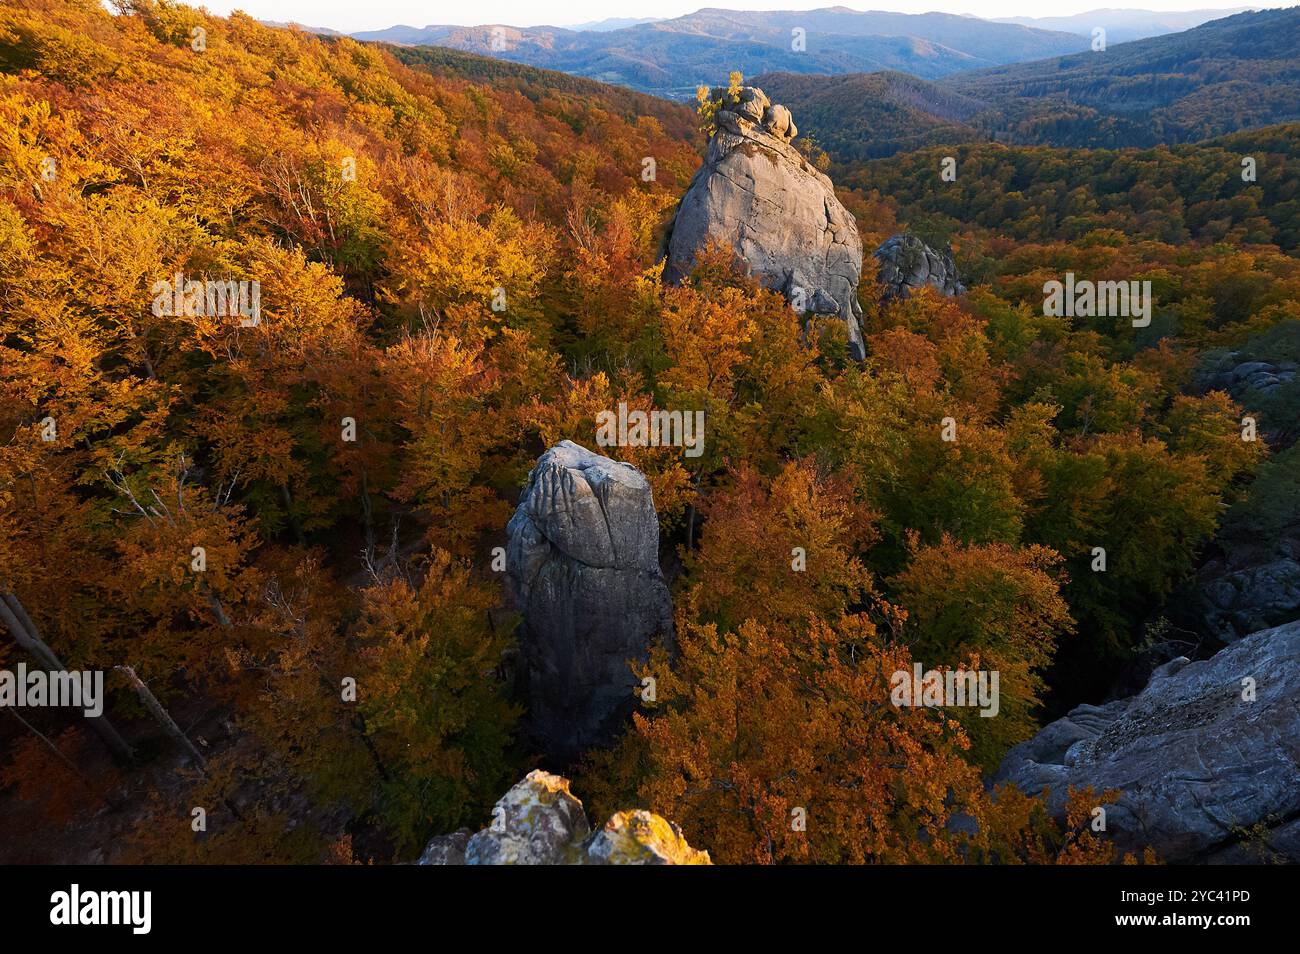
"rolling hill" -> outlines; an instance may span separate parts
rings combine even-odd
[[[787,105],[794,114],[803,135],[813,139],[836,160],[877,158],[926,146],[988,140],[988,135],[972,123],[989,109],[988,103],[904,73],[884,71],[833,76],[814,76],[785,73],[767,73],[752,80],[776,102]]]

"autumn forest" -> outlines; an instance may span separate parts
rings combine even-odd
[[[789,145],[830,180],[861,235],[861,360],[836,314],[806,314],[711,244],[681,282],[666,279],[662,248],[717,123],[711,102],[679,102],[467,53],[394,47],[214,15],[167,0],[0,0],[0,667],[103,672],[103,715],[11,707],[0,713],[0,861],[378,864],[416,861],[432,837],[489,826],[496,801],[535,768],[565,776],[595,824],[624,809],[654,812],[717,864],[852,863],[1097,864],[1161,862],[1160,848],[1114,841],[1092,821],[1122,794],[1104,787],[1032,792],[996,773],[1008,752],[1075,708],[1137,693],[1173,657],[1207,660],[1229,640],[1204,624],[1197,593],[1210,562],[1293,528],[1300,503],[1300,387],[1248,391],[1207,383],[1236,361],[1300,361],[1300,124],[1270,125],[1185,145],[1103,149],[963,141],[872,157],[836,151],[827,127]],[[524,617],[507,580],[516,508],[538,458],[564,440],[633,466],[650,488],[673,637],[629,663],[628,714],[615,737],[560,761],[533,734]],[[902,232],[953,254],[962,293],[885,294],[870,253]],[[998,672],[999,711],[890,704],[891,675],[914,667]],[[1151,285],[1152,321],[1045,314],[1043,287],[1067,274]],[[619,409],[703,412],[701,448],[599,444],[601,414]]]

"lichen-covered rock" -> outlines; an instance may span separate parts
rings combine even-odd
[[[572,846],[583,841],[591,832],[581,802],[570,793],[567,779],[539,770],[533,770],[494,805],[492,824],[468,839],[464,854],[465,863],[473,865],[560,864],[572,861]]]
[[[960,281],[955,261],[950,249],[938,251],[929,247],[918,237],[908,234],[900,234],[890,238],[875,251],[874,256],[878,262],[877,280],[883,287],[883,298],[907,298],[913,292],[927,286],[932,287],[947,296],[962,295],[966,290]]]
[[[678,827],[655,814],[643,810],[616,812],[601,830],[593,835],[586,847],[585,860],[589,864],[676,865],[691,865],[712,864],[708,852],[695,850],[689,845]]]
[[[862,249],[855,219],[836,198],[831,181],[790,144],[798,131],[787,107],[770,103],[761,89],[744,86],[733,100],[722,90],[714,90],[714,98],[723,100],[715,117],[717,126],[703,162],[680,203],[666,242],[665,281],[678,283],[693,271],[698,253],[711,241],[729,248],[764,286],[781,292],[798,308],[806,313],[838,315],[847,325],[851,353],[860,359],[864,353],[859,320],[862,313],[857,293],[862,263]]]
[[[1281,831],[1300,813],[1300,640],[1300,621],[1252,634],[1204,661],[1190,662],[1183,656],[1157,669],[1141,694],[1099,706],[1080,706],[1007,754],[996,777],[1035,795],[1050,787],[1049,808],[1062,818],[1068,789],[1090,786],[1096,791],[1120,790],[1118,801],[1107,807],[1107,832],[1124,851],[1151,845],[1162,859],[1172,862],[1212,860],[1229,847],[1251,837],[1273,842],[1276,851],[1298,846],[1292,832]]]
[[[692,848],[676,826],[650,811],[617,812],[598,832],[592,834],[582,803],[570,793],[568,780],[537,769],[516,785],[494,807],[492,825],[469,838],[466,830],[432,839],[417,864],[425,865],[541,865],[574,864],[625,865],[712,864],[707,852]]]
[[[649,483],[635,467],[600,456],[566,440],[544,453],[531,472],[517,509],[508,526],[507,569],[514,602],[524,617],[520,645],[528,703],[527,727],[537,745],[559,764],[566,764],[586,749],[612,741],[631,713],[639,684],[627,662],[646,659],[657,636],[671,646],[672,616],[669,594],[658,563],[658,523]]]

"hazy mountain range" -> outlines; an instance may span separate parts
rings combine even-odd
[[[1088,39],[1077,34],[941,13],[909,14],[855,11],[837,7],[811,11],[746,12],[707,8],[682,17],[610,29],[600,23],[585,29],[498,26],[396,26],[383,30],[352,34],[357,39],[408,45],[438,45],[580,75],[665,96],[688,98],[700,83],[721,83],[732,69],[749,75],[777,70],[799,73],[838,73],[896,70],[934,79],[960,71],[1061,55],[1087,49]]]
[[[1170,12],[1135,9],[1117,9],[1103,8],[1069,16],[1023,17],[993,18],[995,22],[1012,23],[1048,30],[1067,32],[1090,36],[1095,27],[1105,28],[1108,43],[1119,43],[1188,30],[1212,20],[1259,8],[1243,6],[1237,8],[1216,10],[1210,9]]]
[[[782,73],[757,76],[753,82],[793,111],[801,128],[839,160],[871,158],[926,145],[994,139],[1023,144],[1101,147],[1140,146],[1193,141],[1269,124],[1300,120],[1300,7],[1234,15],[1184,32],[1110,46],[1106,49],[958,74],[934,82],[897,73],[812,76]]]
[[[798,74],[839,74],[895,71],[933,80],[961,72],[1062,56],[1088,49],[1093,27],[1105,27],[1109,44],[1181,31],[1238,11],[1197,10],[1178,13],[1106,8],[1072,16],[991,20],[944,13],[907,14],[832,7],[808,11],[741,11],[707,8],[674,19],[614,18],[568,27],[485,25],[473,26],[431,25],[418,27],[404,25],[352,34],[356,39],[396,44],[442,46],[582,76],[672,98],[690,98],[700,83],[720,83],[732,69],[749,76],[776,71]]]
[[[634,18],[630,17],[615,17],[568,26],[568,29],[579,31],[609,31],[626,28],[647,23],[658,22],[665,18],[653,17]]]

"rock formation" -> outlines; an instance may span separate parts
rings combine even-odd
[[[1281,552],[1273,551],[1271,559],[1252,563],[1239,569],[1229,569],[1226,560],[1213,561],[1202,568],[1198,577],[1199,586],[1192,605],[1202,626],[1224,643],[1234,642],[1244,635],[1300,614],[1300,539],[1284,539],[1276,543]]]
[[[1268,394],[1296,380],[1297,368],[1295,362],[1286,360],[1240,360],[1239,352],[1228,352],[1218,361],[1198,373],[1197,382],[1200,391],[1218,390],[1225,391],[1239,401],[1249,401],[1252,392]]]
[[[878,262],[877,280],[884,287],[883,298],[906,298],[914,291],[928,285],[949,296],[962,294],[967,290],[961,283],[951,250],[936,251],[915,236],[904,233],[890,238],[875,251],[874,255]]]
[[[649,484],[637,468],[598,455],[565,440],[543,454],[531,472],[516,511],[508,525],[507,568],[513,599],[523,615],[521,651],[528,704],[528,727],[537,745],[559,764],[566,764],[589,747],[612,742],[631,711],[638,682],[627,661],[646,659],[656,635],[671,641],[672,615],[668,591],[658,564],[658,524]]]
[[[1193,393],[1203,394],[1212,391],[1226,392],[1256,419],[1259,435],[1276,451],[1284,450],[1300,438],[1300,348],[1300,320],[1282,321],[1230,349],[1213,349],[1202,354],[1189,390]]]
[[[1123,850],[1138,850],[1149,844],[1165,862],[1227,861],[1246,851],[1300,860],[1300,621],[1250,635],[1206,660],[1191,663],[1183,656],[1157,669],[1141,694],[1100,706],[1082,705],[1010,751],[1000,767],[996,780],[1013,782],[1032,795],[1049,786],[1052,811],[1062,817],[1068,787],[1092,786],[1095,791],[1120,789],[1118,802],[1106,808],[1107,832]]]
[[[712,864],[707,852],[693,849],[676,826],[652,813],[642,810],[616,813],[599,831],[592,832],[581,802],[570,793],[568,780],[537,769],[516,785],[494,807],[492,825],[472,835],[466,829],[431,840],[417,864],[425,865],[508,865],[597,864],[657,865],[662,864]]]
[[[862,312],[856,293],[862,266],[862,248],[855,220],[835,196],[832,182],[789,143],[798,133],[788,108],[770,103],[760,89],[745,86],[733,100],[721,89],[712,94],[722,101],[716,115],[717,128],[708,145],[705,161],[694,177],[679,206],[666,243],[665,281],[679,282],[693,270],[698,252],[712,241],[729,248],[764,286],[783,292],[796,308],[811,314],[837,314],[847,325],[851,352],[859,359],[864,356],[859,319]]]
[[[1300,355],[1300,321],[1278,324],[1231,350],[1219,349],[1204,353],[1189,389],[1193,394],[1224,391],[1256,422],[1258,439],[1270,445],[1273,454],[1261,465],[1245,499],[1233,504],[1225,516],[1204,564],[1199,568],[1195,584],[1178,604],[1182,625],[1208,632],[1224,642],[1300,617],[1300,448],[1293,446],[1300,433],[1300,379],[1296,378]]]

